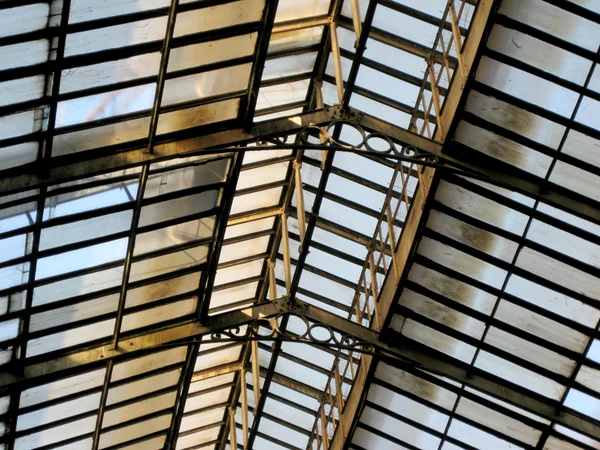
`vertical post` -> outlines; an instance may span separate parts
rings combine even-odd
[[[457,16],[454,4],[454,0],[449,0],[449,7],[451,19],[452,32],[456,51],[459,68],[464,82],[467,78],[467,74],[463,56],[462,51],[462,40]]]
[[[254,340],[251,341],[252,353],[252,370],[253,380],[254,400],[254,404],[258,405],[259,400],[260,396],[260,367],[258,357],[258,342]]]
[[[164,448],[172,449],[177,447],[177,441],[185,410],[185,406],[194,372],[194,368],[198,355],[201,343],[197,342],[188,347],[185,364],[182,371],[179,379],[177,397],[175,404],[170,426],[168,430]]]
[[[417,189],[418,190],[423,201],[425,201],[427,197],[427,193],[425,192],[424,183],[423,177],[421,169],[417,167],[417,169],[416,169],[419,182]]]
[[[445,135],[444,129],[441,112],[441,108],[440,97],[438,88],[437,83],[437,79],[435,75],[434,68],[434,63],[432,59],[428,63],[428,69],[432,94],[433,101],[436,117],[436,121],[440,131],[441,135]]]
[[[271,260],[268,260],[269,278],[270,296],[272,301],[276,300],[277,296],[276,284],[275,267],[275,261]]]
[[[324,406],[322,404],[321,407],[320,412],[321,418],[321,422],[322,436],[323,446],[324,450],[329,450],[329,440],[327,426],[327,422],[325,416],[324,410]]]
[[[343,78],[342,73],[340,51],[337,33],[337,26],[333,20],[331,20],[330,25],[331,45],[334,67],[338,99],[341,104],[343,100]]]
[[[337,427],[336,422],[334,411],[334,405],[335,405],[333,397],[331,384],[332,382],[331,377],[328,383],[328,389],[329,399],[330,409],[330,413],[332,424],[332,426],[335,433],[336,425]]]
[[[287,214],[282,213],[281,217],[282,239],[284,266],[286,289],[288,294],[290,293],[291,285],[291,264],[290,255],[289,238],[287,220]]]
[[[406,207],[406,213],[408,214],[410,204],[408,199],[407,188],[409,174],[405,175],[404,170],[404,166],[402,163],[400,166],[400,171],[402,186],[402,193]]]
[[[108,361],[106,369],[104,382],[99,405],[98,414],[96,420],[96,424],[93,436],[92,445],[92,450],[97,450],[99,447],[100,438],[101,436],[102,424],[105,411],[111,377],[112,377],[113,367],[114,362],[112,359]]]
[[[230,440],[230,448],[233,450],[237,450],[237,438],[236,429],[235,410],[232,406],[230,409],[229,407],[229,418]]]
[[[380,254],[381,255],[379,259],[382,261],[384,269],[385,274],[387,275],[388,269],[387,260],[386,262],[385,253],[385,241],[383,235],[382,229],[382,225],[381,221],[378,225],[378,233],[379,238],[378,238]]]
[[[397,259],[396,251],[396,240],[394,224],[394,218],[392,214],[391,203],[390,205],[391,199],[387,205],[387,209],[386,213],[388,226],[388,233],[390,238],[390,242],[392,257],[392,262],[397,278],[400,278],[401,274]]]
[[[367,316],[370,325],[370,323],[372,318],[370,312],[369,300],[372,295],[372,291],[370,291],[367,285],[366,275],[366,273],[364,278],[363,276],[363,289],[365,297],[365,304],[363,309],[362,310],[363,314],[366,310]]]
[[[351,3],[352,10],[352,14],[354,29],[357,40],[355,44],[355,49],[358,44],[358,39],[360,39],[361,31],[361,27],[360,8],[358,0],[352,0]]]
[[[357,318],[357,323],[358,323],[362,325],[363,316],[362,318],[362,311],[360,307],[360,294],[359,292],[358,298],[355,304],[355,310]],[[368,302],[368,298],[367,296],[367,300]]]
[[[246,370],[242,367],[240,372],[241,392],[242,421],[242,425],[244,444],[244,450],[248,450],[248,408],[247,391],[246,374]]]
[[[371,288],[373,295],[373,303],[374,301],[373,310],[373,317],[375,325],[375,330],[380,330],[380,323],[378,303],[378,297],[379,297],[376,267],[375,264],[373,252],[370,252],[369,259],[369,263],[371,275],[371,281],[372,283]]]
[[[298,221],[300,241],[303,245],[306,228],[306,221],[305,212],[304,197],[301,173],[302,162],[295,160],[293,163],[295,174],[295,186],[296,204]]]
[[[419,95],[423,109],[424,119],[424,123],[420,134],[422,134],[423,130],[426,130],[429,138],[431,139],[432,138],[432,134],[431,129],[429,125],[429,114],[427,105],[425,100],[424,93],[422,90]]]
[[[349,361],[352,379],[353,381],[353,383],[356,378],[357,372],[354,360],[354,352],[350,351],[349,354]]]
[[[375,300],[374,303],[373,315],[375,328],[378,331],[382,330],[381,329],[381,320],[379,310],[379,304],[377,300]]]
[[[339,369],[339,358],[334,370],[334,375],[336,383],[336,396],[337,406],[339,414],[338,426],[340,427],[340,432],[345,435],[344,429],[343,418],[343,407],[342,388],[341,379]]]
[[[369,249],[369,269],[371,276],[371,289],[374,301],[377,301],[378,295],[378,285],[377,276],[374,258],[374,253],[372,249]]]
[[[315,95],[316,107],[319,109],[323,109],[324,105],[322,91],[322,81],[319,81],[315,88]],[[321,170],[323,170],[327,155],[327,150],[321,150],[322,156]],[[326,143],[326,139],[322,132],[319,136],[320,140],[320,144],[323,145]]]
[[[138,225],[141,213],[143,198],[147,181],[149,174],[149,163],[143,166],[140,177],[140,184],[138,188],[136,200],[132,220],[124,265],[121,287],[117,309],[114,329],[112,343],[113,348],[118,348],[120,331],[122,325],[126,301],[129,279],[131,271],[133,255],[135,246]]]
[[[446,71],[448,82],[449,85],[450,83],[452,76],[448,61],[448,55],[443,37],[443,35],[440,40],[440,42],[442,50],[442,54],[444,65]]]
[[[161,105],[165,86],[165,80],[169,61],[171,46],[171,42],[173,38],[177,14],[177,9],[179,4],[179,0],[171,0],[165,36],[161,52],[161,58],[156,86],[153,106],[150,123],[148,141],[148,146],[146,150],[149,153],[153,153],[154,143],[157,131]]]

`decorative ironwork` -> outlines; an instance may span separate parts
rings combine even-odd
[[[257,140],[255,145],[244,148],[248,150],[255,150],[272,149],[273,147],[289,149],[301,148],[307,150],[328,150],[358,152],[382,156],[396,160],[415,163],[428,166],[439,166],[440,162],[438,156],[423,151],[413,146],[396,144],[389,136],[379,132],[369,132],[356,121],[348,118],[339,118],[321,126],[311,125],[302,128],[297,135],[279,134],[263,137]],[[351,127],[350,133],[360,137],[357,141],[350,143],[341,141],[333,137],[332,130],[338,126]]]
[[[375,349],[373,345],[352,335],[341,332],[326,324],[313,321],[299,311],[284,310],[273,316],[256,319],[244,328],[238,326],[228,329],[216,331],[210,334],[210,340],[202,342],[228,342],[256,340],[261,341],[290,341],[310,344],[319,346],[334,347],[339,349],[364,353],[374,353]],[[287,327],[279,327],[284,318],[287,318]]]

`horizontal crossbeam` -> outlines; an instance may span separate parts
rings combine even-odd
[[[21,167],[0,178],[0,194],[23,191],[46,185],[53,185],[80,178],[94,176],[113,171],[140,166],[145,164],[183,157],[188,157],[205,153],[215,153],[220,148],[243,144],[255,141],[260,137],[284,134],[288,135],[310,125],[319,125],[330,121],[338,115],[338,108],[331,107],[290,117],[257,123],[248,132],[241,128],[215,132],[192,138],[154,145],[153,153],[145,153],[145,147],[85,160],[75,155],[75,158],[58,158],[45,162],[44,168],[33,164]]]
[[[221,330],[234,328],[245,325],[261,317],[273,316],[279,312],[277,305],[268,301],[246,309],[233,311],[209,317],[203,325],[194,320],[181,325],[157,330],[149,333],[120,340],[118,348],[114,348],[110,343],[58,357],[30,361],[26,360],[20,374],[10,371],[0,372],[0,390],[5,391],[12,389],[26,389],[30,386],[40,384],[47,378],[61,376],[65,373],[81,372],[87,369],[91,370],[99,364],[103,364],[112,359],[118,360],[132,358],[153,350],[158,350],[175,345],[187,345],[196,340]]]
[[[401,336],[400,340],[384,339],[380,338],[379,333],[349,321],[329,312],[297,300],[297,308],[308,318],[316,322],[326,324],[330,327],[373,347],[379,355],[393,357],[400,368],[404,364],[413,364],[422,370],[447,377],[511,404],[600,440],[600,426],[594,422],[567,411],[557,413],[559,403],[536,397],[527,391],[507,382],[492,379],[493,377],[478,369],[469,368],[468,364],[464,364],[457,361],[444,358]]]
[[[537,179],[533,176],[527,178],[515,170],[505,169],[500,170],[493,166],[476,160],[472,158],[461,158],[457,156],[452,156],[448,153],[453,147],[453,141],[449,141],[443,146],[388,123],[378,118],[360,113],[356,111],[349,111],[356,117],[359,124],[364,127],[375,132],[380,133],[400,142],[405,142],[438,157],[440,161],[450,166],[464,171],[473,177],[510,190],[523,194],[547,203],[587,220],[600,224],[600,205],[592,200],[573,198],[576,193],[572,193],[561,187],[549,185],[542,179]],[[452,155],[457,155],[453,150]]]
[[[481,370],[470,368],[460,362],[445,358],[405,338],[391,340],[380,337],[378,332],[369,329],[297,299],[291,311],[299,313],[309,320],[326,326],[352,338],[358,344],[355,348],[369,353],[369,358],[375,355],[400,368],[410,366],[428,372],[445,376],[492,396],[594,438],[600,439],[600,426],[594,422],[565,410],[557,414],[557,405],[552,400],[539,397],[506,381],[497,379]],[[54,378],[70,371],[80,372],[87,369],[92,370],[98,363],[135,357],[147,351],[158,350],[169,346],[188,345],[206,336],[214,335],[217,331],[231,330],[254,322],[264,323],[265,318],[277,316],[288,302],[267,302],[247,309],[230,312],[209,318],[204,325],[194,322],[123,340],[120,348],[114,349],[108,344],[44,362],[39,362],[26,366],[21,376],[9,373],[0,374],[1,390],[23,389],[40,383],[50,376]],[[237,369],[237,362],[235,366],[222,369],[227,372]],[[220,337],[223,341],[227,339],[226,333]],[[265,340],[278,339],[276,335]],[[260,335],[253,338],[260,341]]]

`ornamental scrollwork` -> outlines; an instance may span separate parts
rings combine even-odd
[[[379,132],[369,132],[354,120],[344,118],[342,119],[335,119],[321,126],[313,125],[304,126],[297,134],[297,141],[292,140],[292,135],[273,135],[259,138],[256,142],[256,147],[269,146],[274,146],[287,148],[322,149],[363,152],[389,157],[419,164],[435,165],[439,164],[439,158],[435,155],[428,153],[409,145],[398,145],[388,136]],[[351,143],[344,142],[334,137],[333,130],[338,126],[351,127],[354,135],[358,137],[356,141]]]
[[[294,311],[283,311],[272,317],[258,318],[247,325],[244,331],[239,327],[213,332],[210,336],[210,342],[246,341],[250,340],[265,341],[287,341],[304,343],[321,346],[332,347],[363,353],[374,353],[373,345],[354,336],[340,332],[326,324],[309,320],[304,314]]]

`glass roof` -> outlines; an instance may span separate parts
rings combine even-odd
[[[169,449],[343,450],[600,449],[600,205],[599,201],[600,81],[596,68],[600,46],[600,5],[597,1],[517,0],[103,0],[3,1],[0,10],[0,449],[28,450]]]

